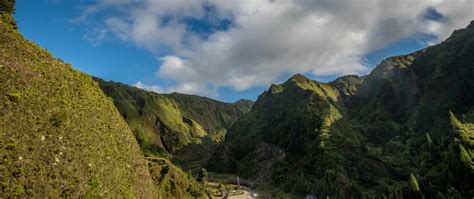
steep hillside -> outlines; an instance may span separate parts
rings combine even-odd
[[[144,158],[132,132],[115,107],[111,99],[104,94],[97,83],[90,76],[75,70],[69,65],[53,57],[49,53],[33,43],[26,41],[16,29],[15,21],[10,15],[0,14],[0,92],[0,143],[2,160],[0,164],[0,198],[22,197],[45,198],[71,197],[98,198],[116,197],[139,198],[207,198],[203,185],[197,182],[187,174],[167,161],[159,161],[150,157]]]
[[[272,85],[269,90],[260,95],[249,114],[238,120],[227,135],[225,143],[212,158],[220,162],[210,162],[208,168],[218,172],[232,172],[254,180],[262,186],[268,185],[275,186],[284,191],[303,196],[309,193],[321,197],[331,196],[340,197],[371,197],[384,195],[390,197],[418,197],[424,196],[453,197],[473,197],[473,193],[472,141],[473,134],[472,123],[474,100],[474,21],[467,28],[455,31],[450,38],[440,44],[408,55],[392,57],[384,61],[366,77],[348,76],[342,77],[328,84],[311,81],[301,75],[296,75],[281,85]]]
[[[34,44],[25,40],[15,29],[13,17],[0,13],[0,142],[2,159],[0,173],[0,197],[32,197],[41,198],[54,197],[102,197],[122,196],[146,198],[156,196],[147,164],[132,133],[115,108],[111,100],[104,95],[95,81],[89,76],[75,70],[70,66],[53,57],[46,51]]]
[[[469,112],[474,107],[474,21],[467,28],[455,31],[447,40],[442,43],[408,55],[389,58],[381,63],[364,81],[357,96],[353,98],[354,107],[351,111],[351,116],[364,130],[369,145],[372,149],[382,151],[379,155],[386,162],[411,171],[421,178],[420,187],[425,195],[437,195],[438,191],[444,193],[448,190],[454,192],[451,186],[461,192],[463,196],[474,196],[472,182],[461,179],[473,178],[472,173],[461,173],[452,166],[453,150],[451,143],[456,139],[456,133],[452,131],[453,125],[449,116],[451,111],[458,116],[465,116],[465,122],[472,122],[468,118]],[[474,134],[473,130],[468,133]]]
[[[243,110],[247,112],[249,112],[251,109],[254,103],[254,101],[243,99],[239,99],[241,100],[238,100],[231,104],[233,104],[237,106]]]
[[[251,102],[244,101],[233,104],[225,103],[203,97],[175,93],[171,94],[158,94],[122,84],[113,82],[108,82],[97,79],[101,87],[106,94],[112,98],[116,106],[131,128],[138,140],[142,148],[145,152],[160,156],[171,158],[186,169],[191,169],[201,167],[203,162],[207,161],[215,146],[223,141],[228,130],[237,119],[249,111]]]
[[[292,192],[296,194],[311,193],[335,194],[341,197],[346,197],[357,192],[355,183],[349,180],[348,174],[364,176],[364,170],[358,165],[369,167],[380,172],[377,177],[391,176],[390,169],[385,165],[364,155],[361,143],[360,132],[345,117],[345,109],[338,90],[334,88],[329,84],[312,81],[301,75],[295,75],[286,82],[280,85],[272,85],[269,90],[260,95],[253,107],[252,111],[234,124],[226,139],[227,147],[220,153],[215,153],[213,159],[229,162],[210,163],[208,167],[211,171],[229,172],[235,172],[244,177],[254,179],[257,183],[265,185],[269,181],[271,185],[280,187],[286,192]],[[344,167],[348,164],[353,165],[350,171]],[[332,184],[326,184],[328,180]]]

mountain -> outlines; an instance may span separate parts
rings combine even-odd
[[[243,177],[253,179],[260,184],[265,184],[270,181],[273,186],[283,187],[285,192],[294,192],[298,194],[309,193],[308,189],[317,193],[323,193],[329,191],[340,190],[346,192],[351,192],[355,185],[346,179],[346,172],[343,165],[350,160],[363,162],[370,159],[364,156],[361,142],[360,133],[345,117],[345,109],[338,90],[327,83],[321,83],[310,80],[299,74],[294,76],[281,85],[272,85],[269,90],[260,95],[254,105],[251,112],[236,122],[226,137],[226,142],[229,146],[227,151],[221,150],[225,152],[226,158],[222,158],[218,152],[213,159],[235,160],[235,166],[231,162],[223,163],[228,167],[217,166],[217,168],[230,168],[234,171],[216,170],[220,172],[236,172]],[[216,168],[212,162],[208,167],[213,172]],[[332,181],[333,185],[327,185],[326,181]]]
[[[250,109],[252,101],[246,100],[241,100],[234,103],[225,103],[203,97],[176,93],[168,94],[160,94],[143,90],[120,83],[104,81],[100,79],[96,79],[105,93],[113,99],[115,105],[127,122],[134,133],[142,148],[146,152],[159,156],[169,158],[187,170],[192,169],[199,169],[208,158],[216,146],[223,141],[228,130],[236,120],[246,114]]]
[[[153,185],[147,165],[131,132],[109,99],[103,94],[97,84],[89,76],[75,70],[36,45],[25,40],[12,25],[14,21],[12,17],[6,14],[0,14],[0,80],[1,84],[0,91],[1,100],[0,107],[0,136],[2,160],[1,179],[2,195],[6,197],[60,197],[129,195],[139,197],[150,197],[156,194],[153,190]]]
[[[239,100],[233,103],[225,103],[203,97],[176,93],[160,94],[113,82],[108,82],[77,71],[35,44],[24,39],[11,15],[14,11],[14,1],[1,1],[0,6],[0,119],[0,198],[56,198],[60,197],[83,198],[206,198],[216,190],[205,190],[207,170],[203,169],[200,183],[193,178],[194,173],[204,167],[217,176],[215,181],[238,176],[250,186],[255,185],[264,197],[289,198],[429,198],[473,198],[474,192],[474,20],[465,29],[457,30],[443,43],[406,55],[392,57],[383,61],[368,75],[361,77],[353,75],[344,76],[327,83],[314,81],[300,74],[295,75],[282,84],[274,84],[255,101]],[[218,193],[225,186],[217,184]]]
[[[328,83],[316,82],[298,74],[282,84],[272,86],[258,97],[250,112],[237,121],[230,130],[222,146],[212,156],[211,160],[219,160],[208,164],[209,170],[224,173],[234,173],[253,180],[263,188],[276,187],[275,196],[281,191],[299,196],[312,195],[320,197],[420,197],[426,196],[449,197],[472,197],[474,193],[473,139],[474,85],[474,21],[464,29],[457,30],[444,42],[410,54],[386,59],[367,76],[345,76]]]
[[[74,69],[69,65],[54,57],[34,43],[25,40],[16,28],[16,21],[8,14],[0,13],[0,86],[0,152],[2,159],[0,166],[0,198],[57,198],[61,197],[84,198],[122,197],[139,198],[174,198],[207,197],[202,185],[168,161],[149,157],[145,159],[132,132],[110,99],[102,91],[97,82],[87,75]]]
[[[245,112],[249,112],[251,109],[254,103],[254,101],[245,99],[242,99],[238,100],[232,103],[233,104],[239,107],[245,111]]]

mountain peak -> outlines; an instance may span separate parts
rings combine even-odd
[[[311,88],[313,83],[312,84],[312,80],[309,79],[305,76],[299,73],[294,75],[290,78],[284,83],[280,86],[286,87],[284,86],[291,86],[289,85],[296,86],[302,88]]]
[[[303,83],[309,81],[309,79],[305,76],[299,73],[298,73],[294,75],[290,78],[289,78],[287,82],[290,81],[295,81],[299,83]]]
[[[473,19],[467,27],[468,28],[473,28],[474,30],[474,21]]]
[[[236,101],[231,104],[244,104],[253,103],[254,101],[246,99],[240,99]]]
[[[247,108],[245,109],[250,110],[254,103],[254,101],[246,99],[240,99],[236,101],[232,103],[232,104],[242,108]]]

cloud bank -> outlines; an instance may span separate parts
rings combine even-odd
[[[145,49],[156,55],[161,65],[157,67],[156,78],[174,82],[172,86],[163,89],[152,85],[148,85],[138,82],[136,86],[161,92],[170,92],[175,91],[212,96],[218,95],[218,88],[229,87],[237,91],[241,91],[257,86],[266,86],[283,75],[295,73],[311,73],[316,76],[323,76],[367,73],[370,69],[363,57],[369,53],[387,46],[402,39],[416,35],[429,35],[435,39],[423,42],[433,44],[447,38],[452,31],[466,26],[474,17],[474,5],[471,0],[400,0],[396,1],[368,0],[348,0],[344,1],[322,0],[206,0],[196,1],[170,0],[100,0],[95,4],[88,6],[77,20],[84,22],[93,30],[99,32],[101,37],[111,36]]]

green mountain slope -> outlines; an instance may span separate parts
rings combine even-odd
[[[472,198],[474,194],[474,27],[474,21],[464,29],[455,31],[445,42],[410,54],[386,59],[367,76],[345,76],[328,83],[317,82],[298,74],[281,84],[272,86],[258,97],[257,101],[242,100],[232,103],[225,103],[203,97],[181,94],[160,94],[113,82],[107,82],[81,73],[22,37],[11,14],[14,10],[14,1],[6,1],[5,5],[0,4],[0,125],[0,198],[55,198],[59,197],[100,198],[116,197],[139,198],[208,198],[203,185],[182,170],[198,171],[203,167],[214,172],[237,175],[276,197],[301,197],[312,195],[320,198]]]
[[[0,166],[0,198],[22,197],[45,198],[71,197],[98,198],[116,197],[139,198],[207,198],[204,187],[190,176],[169,162],[149,157],[145,159],[141,152],[134,135],[115,107],[111,99],[104,94],[97,83],[90,76],[75,70],[69,65],[55,58],[35,44],[27,41],[23,37],[16,29],[16,23],[10,15],[0,14],[0,92],[0,152],[2,159]]]
[[[451,37],[440,44],[408,55],[393,57],[384,61],[365,77],[350,76],[342,77],[330,83],[321,83],[309,80],[301,75],[296,75],[281,85],[273,85],[258,98],[249,114],[238,120],[227,134],[225,143],[218,152],[213,154],[213,159],[220,162],[210,162],[209,169],[214,171],[236,173],[247,178],[253,179],[262,186],[269,185],[277,187],[281,190],[302,196],[312,194],[321,197],[372,197],[384,195],[388,197],[418,197],[424,196],[468,197],[474,195],[472,157],[472,120],[474,101],[474,21],[467,28],[455,31]]]
[[[227,137],[226,143],[230,146],[223,156],[218,152],[213,159],[226,160],[231,162],[215,164],[211,163],[209,169],[221,172],[229,172],[218,168],[229,168],[246,178],[253,178],[257,183],[264,184],[270,181],[272,185],[284,188],[284,192],[293,192],[297,194],[308,193],[308,189],[317,193],[336,193],[341,197],[353,192],[355,185],[347,179],[348,171],[344,169],[344,164],[349,164],[356,165],[360,162],[372,161],[362,153],[360,132],[344,117],[345,109],[338,90],[326,83],[319,83],[308,79],[301,75],[296,75],[281,85],[272,85],[269,90],[260,95],[251,112],[235,123]],[[383,175],[388,175],[385,166],[374,161],[374,167],[379,167]],[[225,164],[231,166],[224,167],[218,164]],[[329,180],[333,184],[325,184]],[[352,171],[353,175],[359,171]]]
[[[247,112],[249,112],[251,109],[254,103],[254,101],[243,99],[241,99],[233,103],[235,105],[239,107],[243,110]]]
[[[143,150],[148,153],[160,156],[171,158],[177,163],[186,169],[199,169],[209,157],[216,145],[223,141],[228,130],[237,119],[249,111],[252,101],[239,101],[234,104],[225,103],[203,97],[175,93],[169,94],[158,94],[122,84],[113,82],[108,82],[98,79],[97,80],[104,92],[113,99],[115,105],[127,122],[137,138]]]
[[[75,70],[60,60],[56,59],[36,45],[25,40],[13,27],[14,21],[9,15],[1,14],[0,19],[0,105],[0,136],[2,161],[0,171],[1,197],[37,197],[120,196],[151,197],[155,195],[148,167],[131,132],[113,105],[112,101],[105,96],[91,77]]]
[[[474,177],[469,172],[461,174],[451,166],[452,155],[450,145],[455,137],[449,115],[451,110],[459,116],[468,115],[474,104],[474,23],[472,22],[467,28],[455,31],[447,40],[438,45],[404,56],[390,58],[381,63],[365,80],[361,86],[358,95],[353,101],[355,105],[351,113],[353,120],[358,122],[365,132],[368,143],[372,148],[383,151],[379,156],[385,158],[385,162],[396,165],[417,174],[419,178],[421,191],[426,195],[438,195],[438,191],[445,193],[449,190],[454,191],[451,186],[459,191],[465,196],[473,196],[473,184],[468,180],[461,180]],[[473,122],[466,117],[465,122]]]

